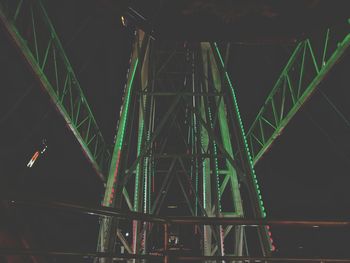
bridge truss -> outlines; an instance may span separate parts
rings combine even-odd
[[[103,137],[57,34],[41,1],[0,0],[0,19],[5,29],[62,116],[80,144],[83,151],[101,179],[106,182],[106,190],[103,202],[104,206],[157,215],[162,213],[166,204],[172,201],[167,197],[173,192],[181,194],[187,206],[182,212],[187,215],[212,217],[265,218],[266,213],[254,166],[263,156],[293,117],[305,103],[346,51],[350,43],[350,34],[344,30],[327,29],[323,36],[316,36],[299,42],[251,126],[246,133],[240,113],[234,85],[227,70],[222,47],[216,43],[170,43],[152,40],[143,31],[136,31],[134,43],[114,147],[112,154]],[[275,249],[267,226],[259,226],[254,237],[246,233],[243,226],[195,226],[189,229],[203,241],[199,246],[204,256],[231,254],[237,256],[249,255],[250,246],[259,245],[262,256],[268,256]],[[124,226],[116,219],[107,218],[102,221],[98,242],[98,249],[103,252],[113,251],[117,238],[123,242],[129,253],[136,254],[151,252],[157,231],[151,223],[132,222],[132,243],[128,245],[119,229]]]

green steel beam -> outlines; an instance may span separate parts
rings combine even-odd
[[[147,185],[145,180],[146,172],[146,166],[145,162],[140,161],[136,168],[135,182],[134,189],[134,198],[133,211],[142,212],[142,193],[146,194],[145,193],[145,186]],[[137,153],[137,157],[139,157],[142,146],[146,143],[147,135],[145,129],[147,129],[147,122],[145,126],[147,110],[149,107],[149,100],[150,98],[145,95],[141,95],[138,102],[139,106],[138,132]],[[145,240],[144,236],[140,230],[143,224],[138,221],[133,221],[133,234],[132,245],[133,253],[135,254],[139,253],[140,247],[142,243],[145,244],[145,242],[141,242],[142,238]],[[147,46],[141,69],[140,78],[141,80],[140,91],[144,91],[147,87],[148,83],[148,79],[149,49],[149,40]]]
[[[248,140],[252,155],[254,165],[259,161],[264,154],[271,146],[289,122],[305,103],[346,51],[350,44],[350,34],[340,35],[334,30],[328,29],[321,42],[317,39],[307,39],[298,43],[287,64],[283,70],[269,95],[250,128],[247,134]]]
[[[235,89],[233,85],[230,77],[225,67],[224,61],[219,49],[217,43],[213,43],[212,46],[214,56],[220,72],[223,77],[223,84],[224,82],[223,88],[226,88],[231,94],[230,99],[232,102],[232,114],[234,118],[234,122],[239,129],[239,134],[238,138],[240,142],[240,146],[241,156],[244,161],[242,164],[247,176],[247,181],[248,191],[251,197],[251,201],[253,210],[253,216],[256,218],[266,218],[266,212],[262,198],[254,167],[252,158],[248,144],[247,139],[239,108]],[[273,246],[266,227],[259,227],[259,235],[261,244],[261,248],[264,255],[265,256],[270,254],[274,247]]]
[[[237,172],[234,166],[226,159],[226,166],[229,172],[223,176],[225,176],[223,181],[220,185],[218,177],[219,204],[221,202],[221,198],[227,186],[229,185],[234,206],[233,211],[222,213],[221,208],[219,213],[223,216],[228,215],[233,216],[243,217],[243,205],[240,192]],[[228,124],[227,114],[223,98],[215,97],[215,102],[218,109],[217,114],[223,145],[229,155],[233,158],[233,151]],[[209,43],[201,43],[203,54],[206,50],[210,63],[213,82],[214,87],[217,92],[222,93],[222,83],[218,66],[215,60],[215,57]],[[234,255],[239,256],[243,256],[243,227],[238,225],[235,229]],[[224,229],[220,226],[221,250],[221,255],[224,255],[224,242],[225,238]],[[219,174],[218,166],[215,173]],[[214,147],[214,154],[218,153]],[[228,53],[227,53],[225,62],[227,62]],[[214,247],[219,249],[219,246]],[[213,125],[211,125],[213,130]]]
[[[61,43],[42,3],[40,0],[31,1],[15,0],[0,0],[0,20],[4,27],[26,61],[29,65],[43,88],[48,94],[70,129],[78,141],[88,159],[99,176],[104,182],[110,158],[110,154],[102,135],[70,63],[65,53]]]
[[[120,206],[120,197],[123,192],[121,173],[121,163],[123,146],[125,145],[125,132],[127,125],[127,121],[129,118],[130,99],[134,86],[134,78],[139,64],[138,53],[138,38],[140,34],[139,32],[134,43],[131,58],[131,62],[124,93],[125,95],[123,101],[117,130],[116,139],[110,165],[104,197],[102,205],[107,207]],[[110,218],[105,218],[101,221],[98,242],[98,251],[108,251],[113,244],[114,235],[113,230],[113,224],[115,221]],[[124,192],[127,192],[125,188]]]
[[[212,212],[212,190],[211,183],[210,162],[210,158],[204,158],[202,162],[202,190],[203,206],[208,216],[214,216]],[[212,251],[212,230],[211,226],[204,226],[203,239],[204,255],[211,255]],[[209,144],[209,136],[207,131],[203,125],[200,125],[200,141],[201,149],[202,153],[208,152]],[[201,96],[199,108],[200,110],[200,115],[202,119],[206,120],[206,107],[204,102],[205,98]],[[205,86],[207,92],[208,85],[207,82]],[[207,66],[207,63],[203,65]],[[204,71],[207,72],[207,70]]]
[[[243,211],[242,202],[239,189],[238,178],[237,172],[233,165],[226,159],[226,164],[228,171],[223,182],[220,186],[220,196],[224,193],[226,186],[230,186],[231,190],[232,200],[234,200],[234,215],[243,216]],[[220,132],[223,144],[224,147],[229,155],[234,158],[233,151],[228,124],[227,115],[223,99],[216,97],[216,102],[218,109],[218,119],[220,127]],[[217,92],[222,93],[222,84],[218,67],[215,60],[214,55],[211,48],[209,43],[201,43],[203,53],[207,53],[211,68],[213,83]]]

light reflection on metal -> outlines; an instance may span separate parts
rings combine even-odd
[[[121,16],[121,22],[123,26],[126,26],[126,21],[124,16]]]
[[[43,155],[48,147],[46,143],[46,139],[43,139],[42,141],[42,145],[41,150],[39,150],[35,151],[35,152],[29,162],[28,161],[27,167],[29,168],[33,167],[34,164],[40,155]]]
[[[30,160],[27,165],[27,167],[31,168],[33,166],[39,155],[39,151],[36,151]]]

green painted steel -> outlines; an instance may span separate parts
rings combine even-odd
[[[232,83],[227,71],[224,67],[224,63],[220,52],[216,43],[214,43],[215,51],[220,61],[219,65],[221,66],[221,72],[223,72],[224,78],[230,89],[234,108],[235,110],[235,114],[238,124],[239,129],[240,127],[241,139],[243,142],[244,146],[243,148],[246,156],[245,157],[247,160],[247,164],[246,162],[248,172],[251,177],[256,193],[258,197],[257,203],[259,204],[259,208],[258,212],[256,216],[266,218],[266,213],[265,208],[263,204],[258,183],[255,172],[250,151],[249,147],[247,142],[246,135],[238,105],[238,102],[236,96],[235,90]]]
[[[244,217],[243,206],[239,186],[237,172],[234,166],[226,159],[226,170],[224,174],[221,174],[218,168],[217,158],[215,162],[217,178],[217,184],[219,197],[218,198],[218,204],[221,216],[233,216]],[[228,124],[228,119],[223,97],[215,97],[215,105],[217,109],[217,114],[223,146],[229,155],[234,159],[233,151]],[[222,86],[223,82],[221,81],[219,69],[212,50],[209,43],[201,43],[202,49],[202,53],[207,53],[210,65],[214,88],[217,93],[222,93]],[[235,238],[234,255],[243,255],[243,242],[244,232],[242,226],[235,226]],[[227,188],[230,188],[231,198],[234,203],[233,211],[227,211],[223,212],[221,208],[221,200],[223,194]],[[232,229],[230,226],[225,228],[220,225],[220,246],[215,246],[221,249],[220,255],[224,255],[224,241],[226,237]],[[214,154],[217,155],[216,144],[214,144]],[[220,181],[219,174],[224,177],[220,185]],[[214,129],[214,126],[211,120],[211,128]],[[208,116],[211,116],[210,111]]]
[[[210,156],[206,157],[208,158],[203,158],[202,165],[202,188],[203,208],[205,209],[207,216],[213,216],[212,205],[212,196],[211,177]],[[204,255],[210,255],[212,252],[212,243],[213,235],[212,230],[210,226],[204,226],[203,233],[203,237]],[[201,153],[203,154],[209,151],[209,144],[210,142],[208,132],[202,124],[200,126],[200,137]],[[206,112],[205,97],[203,96],[200,100],[200,104],[199,106],[200,110],[201,118],[206,121]]]
[[[101,179],[104,181],[110,159],[110,153],[82,90],[72,67],[67,57],[60,41],[44,7],[40,0],[31,1],[15,0],[0,0],[0,20],[10,36],[29,65],[44,89],[49,95],[51,99],[78,141],[83,151]]]
[[[131,64],[124,97],[104,201],[105,206],[123,208],[127,209],[126,202],[130,210],[146,213],[157,214],[166,212],[170,205],[175,207],[179,213],[208,217],[225,217],[229,216],[244,217],[243,209],[248,214],[255,213],[257,218],[265,216],[261,196],[253,168],[237,103],[232,85],[224,66],[218,58],[221,54],[214,55],[215,51],[209,43],[199,43],[191,48],[181,44],[164,42],[157,40],[149,40],[147,49],[134,44]],[[203,240],[200,248],[205,255],[224,255],[232,252],[241,256],[247,246],[244,242],[244,227],[216,226],[205,225],[188,229]],[[147,253],[155,243],[156,227],[145,222],[133,222],[126,227],[132,234],[132,240],[127,245],[134,254]],[[121,232],[116,236],[117,229],[123,226],[123,222],[106,218],[101,221],[98,251],[113,251],[116,238],[126,242]],[[242,190],[254,193],[251,202],[243,202]],[[266,255],[271,248],[266,242],[261,245],[261,252],[267,250]],[[183,209],[180,194],[189,210]],[[121,191],[129,192],[132,201]],[[140,40],[138,31],[136,35],[136,44]],[[255,233],[257,239],[260,235],[260,230]],[[175,71],[180,74],[167,74]]]
[[[145,189],[147,185],[145,180],[146,176],[146,163],[139,162],[141,163],[137,164],[135,177],[134,188],[134,198],[133,211],[138,212],[142,211],[141,207],[142,201],[142,192],[145,196],[147,189]],[[142,146],[146,143],[146,139],[150,140],[149,139],[149,132],[146,136],[145,132],[145,128],[147,128],[147,125],[145,125],[145,119],[147,111],[149,104],[149,97],[145,95],[139,97],[139,101],[138,130],[137,149],[136,155],[139,157]],[[147,88],[148,80],[148,60],[149,44],[147,47],[144,62],[143,60],[141,71],[141,92]],[[137,221],[133,221],[133,234],[132,245],[133,253],[138,253],[141,243],[138,234],[140,232],[141,222]],[[146,203],[144,199],[144,204]]]
[[[227,172],[225,170],[224,179],[220,186],[219,192],[221,196],[227,188],[225,187],[230,187],[232,198],[234,201],[234,211],[231,212],[225,211],[222,216],[236,216],[240,217],[243,216],[243,211],[242,202],[239,189],[238,177],[237,172],[233,165],[226,159]],[[226,108],[225,109],[224,101],[222,97],[215,97],[216,106],[218,109],[218,119],[220,127],[220,132],[224,148],[231,157],[234,158],[232,145],[228,123]],[[213,81],[214,86],[216,91],[217,92],[222,94],[222,83],[218,66],[215,59],[209,43],[201,43],[202,47],[202,53],[207,52],[209,61],[211,66],[211,70]]]
[[[123,147],[125,144],[125,132],[130,111],[129,112],[131,95],[134,85],[135,74],[138,67],[138,52],[137,41],[135,41],[131,58],[131,62],[126,85],[124,92],[125,96],[123,100],[116,136],[116,140],[110,165],[104,197],[102,204],[107,207],[120,207],[120,203],[119,200],[122,193],[124,197],[128,196],[127,190],[122,187],[121,163],[122,155],[124,155]],[[97,247],[98,251],[108,251],[114,238],[113,231],[113,225],[115,222],[110,218],[104,218],[101,223]],[[129,207],[132,207],[131,203]]]
[[[219,69],[223,77],[223,81],[227,85],[222,85],[229,90],[231,94],[230,98],[232,102],[233,108],[234,123],[239,129],[239,134],[238,138],[240,141],[242,146],[240,150],[243,152],[241,154],[244,160],[242,165],[247,177],[247,184],[250,190],[251,199],[254,204],[253,214],[255,218],[266,218],[266,210],[263,201],[253,163],[253,161],[248,144],[247,138],[241,116],[236,95],[236,92],[229,75],[227,71],[219,49],[217,43],[212,44],[213,51],[215,55]],[[269,233],[266,227],[260,227],[259,232],[262,251],[265,256],[270,254],[273,249],[273,245],[268,233]]]
[[[350,34],[345,33],[345,36],[337,31],[328,29],[324,35],[323,40],[315,39],[307,39],[298,43],[295,49],[281,73],[272,90],[265,101],[265,102],[251,126],[247,134],[249,144],[252,154],[254,165],[259,161],[264,154],[271,146],[282,132],[289,122],[305,103],[346,51],[350,44]]]

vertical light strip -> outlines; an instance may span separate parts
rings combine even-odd
[[[221,204],[221,192],[220,187],[219,172],[217,154],[217,146],[215,140],[213,140],[214,161],[215,169],[216,184],[217,190],[217,199],[219,214],[220,216],[221,214],[222,209]],[[221,255],[224,255],[224,234],[223,230],[222,225],[219,226],[220,242],[221,246],[220,247],[221,251]],[[211,110],[209,104],[208,106],[208,110],[209,116],[210,126],[214,133],[214,128],[212,118]]]
[[[120,150],[122,148],[122,144],[124,139],[125,127],[126,122],[128,114],[130,98],[133,82],[135,75],[138,63],[138,58],[137,58],[134,66],[131,79],[129,84],[128,91],[126,99],[126,105],[125,103],[126,109],[127,110],[123,111],[123,115],[121,119],[122,121],[121,127],[122,131],[121,135],[118,139],[117,137],[117,144]]]
[[[137,164],[136,173],[135,184],[134,203],[134,211],[138,212],[138,208],[139,190],[139,184],[136,182],[139,182],[140,176],[140,166],[141,165]],[[139,157],[141,149],[142,139],[143,132],[144,126],[144,121],[142,118],[138,133],[139,133],[138,136],[137,155],[137,159]]]
[[[149,157],[145,157],[144,162],[144,197],[144,209],[143,207],[144,213],[147,213],[148,201],[148,187],[149,181],[148,183],[149,165]],[[150,132],[148,129],[146,141],[147,143],[148,144],[150,140]]]
[[[260,208],[260,213],[262,218],[266,218],[266,212],[262,198],[261,192],[258,183],[254,167],[253,160],[250,153],[249,147],[247,142],[246,135],[241,117],[235,92],[231,81],[226,70],[224,70],[225,72],[225,77],[230,87],[231,93],[233,100],[234,105],[237,113],[237,116],[242,134],[246,151],[249,159],[249,163],[253,178],[254,185],[256,192],[258,196],[258,204]],[[266,225],[265,230],[265,231],[269,237],[269,242],[270,250],[274,251],[275,250],[275,246],[273,244],[273,240],[271,237],[271,233]],[[224,63],[220,52],[216,43],[214,43],[214,45],[222,66],[224,69]]]
[[[104,205],[112,206],[114,200],[115,194],[115,186],[117,182],[118,173],[121,154],[121,152],[124,140],[125,128],[128,115],[130,101],[130,97],[133,83],[138,63],[138,58],[136,58],[130,80],[126,90],[126,94],[125,101],[121,109],[122,113],[120,117],[120,124],[118,128],[117,137],[114,152],[117,152],[117,156],[116,161],[114,167],[113,177],[108,179],[107,190],[108,192],[107,199],[105,199]]]
[[[205,194],[206,188],[206,169],[205,158],[203,158],[202,165],[202,171],[203,175],[202,176],[203,180],[202,184],[203,190],[203,208],[206,209],[206,192]],[[200,135],[201,147],[201,153],[204,153],[203,148],[203,138],[202,131],[203,127],[201,127]]]
[[[219,173],[217,155],[217,146],[215,141],[213,139],[214,162],[215,168],[216,183],[218,196],[218,207],[220,214],[222,210],[221,207],[221,193],[220,188]],[[213,126],[211,110],[209,105],[208,104],[209,117],[210,125],[211,129],[215,128]]]
[[[198,194],[199,196],[198,189],[199,172],[198,169],[198,157],[196,157],[194,158],[195,164],[195,215],[198,216]],[[197,152],[197,124],[196,119],[194,114],[193,119],[194,122],[193,127],[193,145],[193,154],[196,154]]]
[[[249,163],[252,173],[254,185],[259,198],[259,202],[260,212],[261,216],[264,218],[266,217],[266,213],[261,194],[256,175],[252,159],[247,141],[245,132],[238,105],[237,100],[233,86],[231,81],[226,70],[225,71],[225,77],[230,87],[231,94],[233,99],[233,101],[237,114],[237,116],[242,135],[243,137],[245,149],[247,153],[249,161]],[[217,45],[218,44],[214,43],[216,51],[219,57],[219,58],[223,68],[224,67],[224,63]]]

